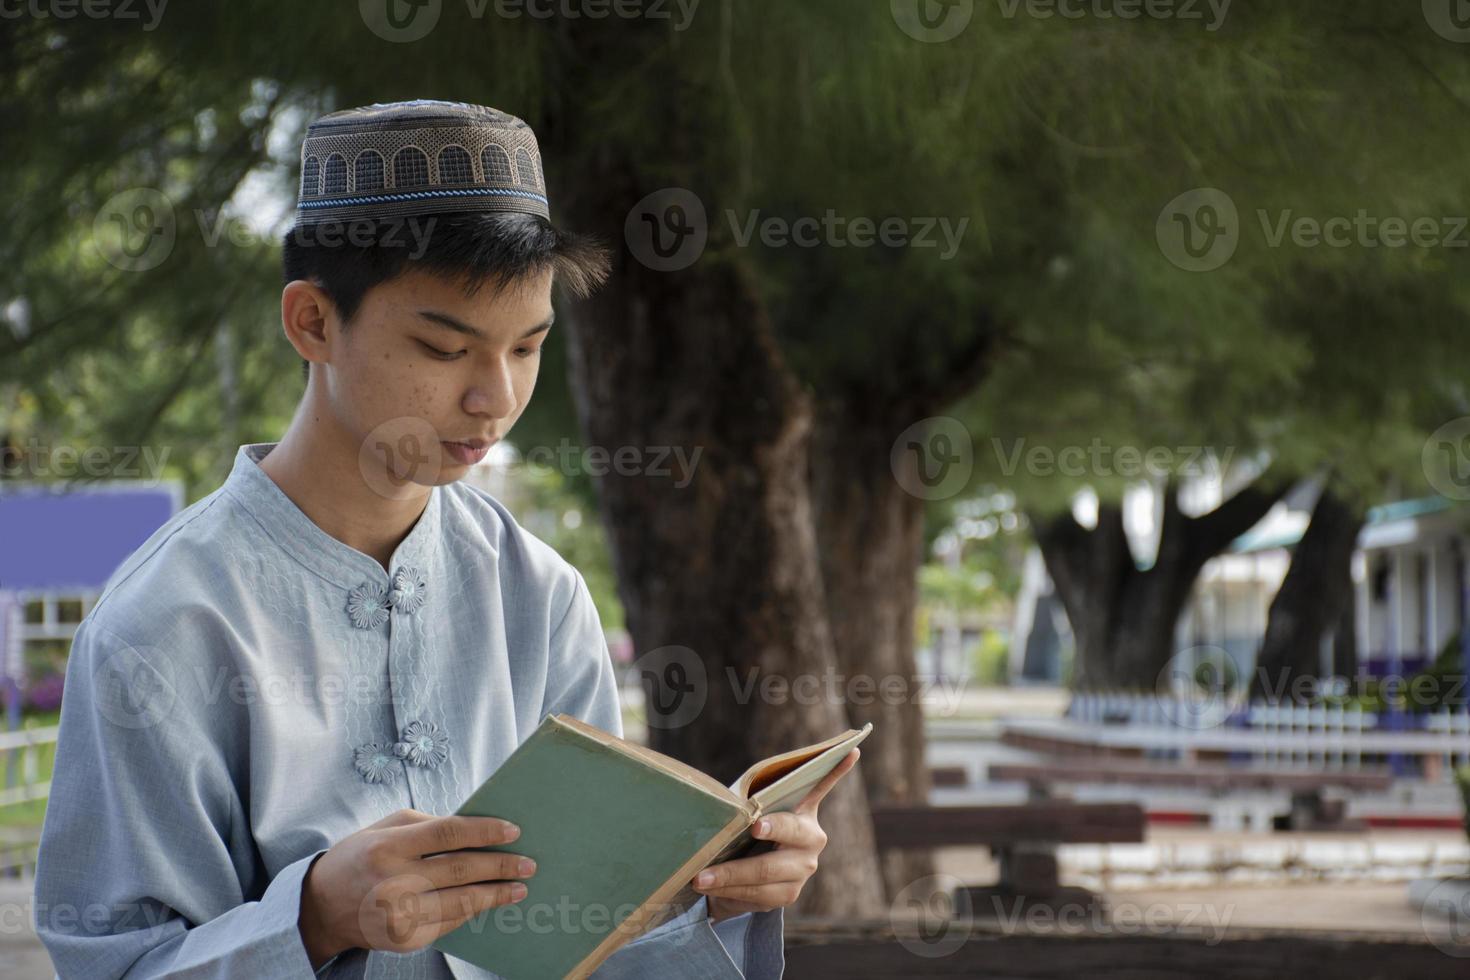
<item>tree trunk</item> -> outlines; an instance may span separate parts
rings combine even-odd
[[[1293,552],[1290,567],[1272,603],[1251,686],[1252,696],[1270,701],[1311,701],[1321,671],[1320,658],[1324,637],[1338,624],[1344,608],[1351,609],[1351,558],[1366,515],[1361,507],[1338,495],[1329,480],[1315,504],[1308,527]]]
[[[1068,511],[1049,519],[1032,515],[1033,532],[1072,627],[1077,647],[1072,686],[1077,689],[1154,689],[1174,652],[1174,630],[1203,564],[1260,520],[1285,491],[1286,485],[1263,485],[1260,478],[1212,511],[1191,519],[1179,510],[1176,487],[1164,487],[1163,523],[1157,557],[1152,566],[1141,570],[1133,558],[1125,535],[1121,505],[1100,503],[1096,527],[1083,528]]]
[[[592,446],[605,448],[610,457],[631,446],[649,463],[661,447],[675,447],[695,464],[666,476],[614,466],[597,483],[630,634],[642,657],[671,646],[689,680],[679,682],[693,702],[661,723],[650,706],[650,744],[729,783],[758,758],[830,737],[850,726],[842,705],[821,697],[807,704],[804,694],[836,672],[826,615],[807,477],[812,410],[774,343],[769,319],[738,268],[711,255],[678,274],[650,271],[619,247],[609,285],[571,317],[569,356],[581,425]],[[830,840],[818,873],[804,891],[797,908],[806,913],[845,916],[881,915],[884,904],[861,765],[823,802],[820,817]],[[587,186],[597,188],[573,226],[619,241],[629,203],[642,197],[634,180],[611,168],[586,175]]]
[[[871,721],[875,728],[864,745],[865,785],[870,802],[927,804],[931,784],[925,756],[924,715],[913,650],[918,568],[923,558],[924,500],[906,492],[890,470],[890,450],[897,427],[870,421],[850,405],[825,405],[816,433],[811,470],[822,576],[839,674],[846,679],[845,699],[851,724],[859,727]],[[936,873],[931,852],[901,849],[882,856],[884,878],[890,900],[909,884]]]

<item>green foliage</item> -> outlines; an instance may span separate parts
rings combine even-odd
[[[974,681],[978,684],[996,686],[1008,686],[1010,681],[1009,644],[1002,634],[994,630],[987,630],[982,633],[980,642],[972,651],[972,672]]]
[[[28,334],[0,329],[0,430],[14,443],[164,446],[193,498],[219,481],[236,443],[274,436],[288,417],[301,385],[278,325],[276,226],[240,240],[209,237],[218,215],[278,210],[294,196],[297,144],[310,117],[329,108],[414,97],[477,100],[516,111],[538,128],[557,214],[601,192],[578,179],[607,157],[634,162],[608,225],[585,229],[616,243],[627,207],[658,187],[686,186],[703,199],[711,226],[706,261],[735,261],[751,269],[791,360],[814,393],[859,408],[942,390],[975,436],[975,486],[1004,485],[1029,508],[1059,506],[1083,483],[1114,496],[1129,479],[1090,470],[1075,476],[1008,465],[1014,446],[1210,447],[1237,460],[1267,452],[1297,473],[1330,463],[1370,494],[1388,484],[1409,495],[1423,485],[1416,457],[1426,432],[1466,410],[1470,347],[1455,341],[1464,311],[1463,249],[1271,246],[1264,229],[1281,216],[1451,216],[1463,209],[1470,63],[1427,26],[1416,5],[1360,0],[1232,7],[1217,31],[1183,20],[1005,16],[1001,5],[978,4],[970,27],[946,44],[920,44],[897,29],[886,4],[833,0],[755,5],[704,3],[685,30],[660,20],[473,17],[453,3],[424,40],[394,45],[370,33],[351,4],[174,4],[156,31],[89,19],[19,18],[0,36],[0,114],[12,166],[0,196],[10,232],[0,250],[0,306],[22,296],[31,310]],[[846,219],[942,217],[967,224],[957,253],[943,260],[938,248],[741,246],[729,218],[821,216],[830,209]],[[1235,255],[1216,271],[1186,272],[1165,259],[1155,235],[1162,207],[1180,192],[1220,187],[1238,207],[1242,237]],[[179,238],[166,261],[143,272],[116,270],[99,253],[96,220],[114,193],[139,186],[161,190],[172,200]],[[541,444],[575,432],[554,349],[522,438]],[[895,433],[914,420],[881,418]]]

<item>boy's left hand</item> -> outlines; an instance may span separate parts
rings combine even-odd
[[[768,813],[762,817],[762,822],[769,821],[768,830],[763,834],[759,825],[753,830],[756,838],[774,842],[778,846],[767,853],[713,865],[704,870],[694,884],[695,891],[707,895],[710,921],[714,922],[747,912],[766,911],[794,904],[807,880],[818,870],[818,856],[827,843],[827,836],[818,823],[818,804],[857,762],[861,751],[855,747],[792,811]],[[705,875],[712,876],[707,884],[701,885],[698,880]]]

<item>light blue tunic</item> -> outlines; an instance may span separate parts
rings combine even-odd
[[[515,521],[499,502],[462,482],[435,487],[423,514],[392,555],[389,571],[316,526],[259,467],[271,443],[241,446],[225,485],[171,519],[119,569],[78,631],[67,671],[56,762],[36,869],[36,928],[63,980],[126,978],[312,978],[297,926],[302,879],[314,858],[346,836],[402,808],[450,815],[550,713],[563,712],[622,735],[615,675],[596,611],[580,573]],[[592,975],[597,978],[779,978],[784,967],[782,909],[710,923],[704,899],[693,909],[619,950]],[[323,965],[318,976],[477,980],[494,975],[428,947],[410,954],[354,949]]]

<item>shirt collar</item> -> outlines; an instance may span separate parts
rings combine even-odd
[[[343,588],[352,589],[366,582],[388,585],[392,572],[406,565],[426,572],[439,546],[442,505],[442,488],[432,486],[427,505],[414,526],[394,550],[387,572],[374,558],[325,533],[261,468],[258,462],[279,443],[257,443],[240,446],[223,489],[251,513],[275,543],[304,566]]]

